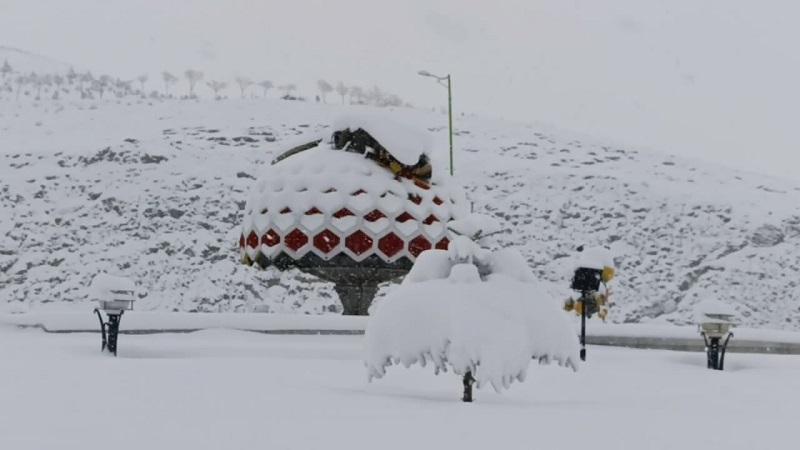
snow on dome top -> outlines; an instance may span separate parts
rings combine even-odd
[[[716,299],[710,298],[697,303],[694,307],[695,318],[699,321],[707,322],[710,320],[728,320],[733,319],[736,315],[736,311],[731,306]]]
[[[427,130],[421,129],[400,121],[396,117],[383,114],[372,114],[344,115],[333,122],[333,130],[349,129],[354,131],[360,128],[368,133],[379,142],[399,161],[403,164],[410,166],[418,163],[422,155],[430,156],[432,145],[432,137]]]
[[[131,280],[127,278],[118,276],[110,275],[106,273],[99,273],[94,278],[91,285],[93,293],[101,299],[105,299],[113,294],[114,291],[124,291],[135,292],[136,288],[135,283]]]
[[[395,177],[393,173],[361,155],[342,151],[333,151],[321,143],[265,169],[251,193],[246,212],[248,218],[254,218],[266,208],[270,216],[277,219],[285,208],[300,212],[316,206],[324,213],[331,214],[344,207],[351,208],[353,212],[365,212],[369,209],[381,206],[390,211],[397,209],[395,203],[408,200],[409,196],[421,199],[414,206],[416,215],[423,219],[433,213],[441,221],[447,220],[460,213],[466,203],[462,190],[443,183],[436,183],[422,187],[412,180]],[[363,190],[368,196],[353,195]]]
[[[578,256],[577,261],[576,268],[587,268],[591,269],[602,270],[606,267],[614,267],[613,259],[609,249],[602,247],[585,248]]]

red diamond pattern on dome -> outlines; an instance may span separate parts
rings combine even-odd
[[[422,197],[418,195],[414,194],[408,194],[408,200],[418,205],[421,204],[422,200]]]
[[[423,223],[427,225],[430,225],[436,222],[440,222],[438,221],[440,220],[433,215],[429,215],[424,221]]]
[[[333,214],[333,217],[338,219],[349,216],[353,216],[354,215],[350,210],[346,208],[343,208]]]
[[[263,235],[261,240],[262,244],[267,246],[272,247],[280,243],[280,236],[272,228]]]
[[[304,246],[308,243],[308,238],[303,232],[298,229],[295,229],[291,232],[285,236],[284,240],[286,247],[294,251],[296,251]]]
[[[432,245],[424,236],[418,236],[409,242],[409,252],[416,258],[421,253],[426,250],[431,249]]]
[[[403,212],[400,216],[398,216],[395,220],[400,223],[404,223],[410,220],[414,220],[413,216],[407,212]]]
[[[414,182],[415,185],[420,188],[426,190],[427,190],[431,187],[424,181],[419,179],[415,179]]]
[[[383,218],[387,217],[382,212],[376,209],[364,216],[364,219],[368,221],[369,222],[374,222],[382,218]]]
[[[340,242],[339,236],[335,234],[331,231],[326,229],[314,237],[313,242],[315,247],[320,250],[324,253],[330,253]]]
[[[360,255],[368,251],[372,248],[373,244],[373,239],[361,230],[358,230],[346,238],[345,243],[346,247],[355,253],[356,255]]]
[[[304,213],[306,214],[304,215],[311,215],[322,214],[322,210],[321,212],[317,207],[313,207]]]
[[[245,246],[245,239],[243,234],[241,234],[240,237],[239,242],[239,246],[240,248],[244,248]]]
[[[384,255],[388,257],[392,257],[402,250],[404,246],[403,240],[394,233],[390,233],[380,239],[378,243],[378,247]]]
[[[437,196],[436,195],[433,199],[433,203],[434,203],[437,205],[441,205],[445,202],[442,199]]]
[[[248,246],[252,248],[256,248],[257,247],[259,243],[259,239],[257,234],[253,231],[251,231],[248,236],[246,242]]]
[[[435,248],[438,249],[443,250],[447,250],[449,245],[450,240],[446,237],[444,238],[443,238],[436,244]]]
[[[280,214],[287,214],[292,212],[292,210],[290,208],[286,207],[280,211]]]

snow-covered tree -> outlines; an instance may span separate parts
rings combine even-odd
[[[169,95],[169,90],[171,85],[175,84],[179,79],[174,75],[169,72],[165,71],[162,74],[162,79],[164,83],[164,95],[167,96]]]
[[[339,81],[336,85],[335,90],[337,94],[341,96],[342,105],[343,104],[345,103],[345,96],[347,95],[348,91],[348,87],[341,81]]]
[[[99,98],[102,99],[104,94],[106,90],[109,86],[110,77],[109,78],[106,74],[98,79],[92,81],[90,89],[98,93]]]
[[[263,90],[263,97],[266,98],[268,90],[272,88],[273,88],[273,83],[269,80],[264,80],[258,83],[258,84]]]
[[[457,233],[446,250],[428,250],[420,254],[411,270],[402,283],[372,309],[367,328],[365,362],[370,380],[382,377],[390,365],[432,364],[436,373],[451,370],[464,379],[464,401],[471,401],[472,383],[476,382],[478,387],[488,384],[498,391],[509,388],[513,381],[524,381],[531,360],[535,359],[542,363],[556,362],[560,365],[577,369],[578,341],[571,324],[555,299],[547,298],[547,290],[540,286],[521,254],[513,249],[491,251],[482,247],[480,242],[486,235],[497,231],[495,225],[485,216],[474,215],[464,221],[450,222],[448,228]]]
[[[6,59],[4,62],[2,66],[0,66],[0,72],[4,81],[6,78],[13,70],[11,66]]]
[[[119,98],[129,95],[134,92],[132,86],[134,80],[125,80],[117,79],[112,82],[108,83],[112,84],[115,91],[116,96]]]
[[[220,99],[219,92],[227,87],[227,83],[219,81],[212,80],[206,83],[210,89],[214,92],[215,99]]]
[[[350,100],[352,104],[354,100],[356,104],[365,104],[365,93],[363,89],[359,86],[353,86],[349,88],[350,94]]]
[[[40,100],[40,96],[42,88],[44,84],[44,78],[36,73],[35,72],[31,72],[28,77],[28,81],[33,85],[36,90],[35,100]]]
[[[278,87],[278,89],[284,92],[284,98],[290,98],[293,91],[296,90],[296,85],[292,83],[289,83]]]
[[[74,68],[70,67],[67,72],[66,77],[67,83],[71,85],[75,83],[75,82],[78,78],[78,75],[74,69]]]
[[[60,92],[63,85],[66,79],[61,75],[58,74],[52,77],[52,82],[55,87],[53,92],[52,99],[54,100],[58,100],[60,96]]]
[[[235,80],[240,90],[241,98],[245,98],[245,93],[248,88],[252,85],[253,85],[253,81],[251,79],[244,77],[236,77]]]
[[[323,102],[327,103],[326,102],[326,98],[328,93],[332,92],[334,88],[333,87],[330,83],[324,80],[320,79],[317,83]]]
[[[384,98],[384,93],[382,89],[377,86],[373,86],[366,94],[367,103],[377,106],[381,106]]]
[[[204,75],[201,71],[193,69],[189,69],[184,72],[184,76],[185,76],[189,84],[189,91],[188,95],[191,99],[195,97],[195,87],[198,82],[202,80]]]
[[[394,94],[389,94],[383,99],[383,103],[378,106],[395,107],[402,107],[403,103],[402,99],[398,96]]]
[[[16,90],[16,100],[18,101],[22,90],[22,86],[26,84],[27,82],[27,77],[23,75],[19,75],[15,78]]]
[[[140,91],[141,95],[145,95],[145,84],[148,80],[148,75],[146,74],[140,74],[136,79],[139,83],[140,87]]]

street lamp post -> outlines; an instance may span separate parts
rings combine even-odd
[[[438,76],[424,70],[418,71],[418,75],[436,79],[438,83],[447,88],[448,94],[448,112],[449,134],[449,143],[450,175],[453,176],[454,172],[453,145],[453,133],[452,110],[452,97],[451,78],[450,74],[443,76]]]
[[[115,356],[117,355],[117,344],[120,321],[124,312],[131,310],[136,299],[135,290],[135,285],[131,280],[102,273],[95,276],[92,283],[98,303],[98,308],[93,309],[100,323],[102,343],[101,351],[107,350]],[[108,321],[104,320],[101,311],[106,313]]]
[[[701,302],[695,306],[695,313],[698,317],[700,322],[698,326],[700,333],[704,340],[707,357],[707,366],[709,369],[720,370],[724,370],[724,359],[728,343],[733,334],[730,330],[734,324],[735,311],[727,305],[715,299],[708,299]]]

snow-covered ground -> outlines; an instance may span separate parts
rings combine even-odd
[[[339,304],[331,285],[295,272],[258,272],[237,263],[239,227],[247,194],[271,158],[304,133],[321,131],[338,116],[370,108],[264,100],[186,101],[151,101],[128,97],[120,100],[5,101],[0,104],[0,214],[9,220],[0,221],[0,310],[86,309],[87,287],[95,273],[105,270],[133,278],[147,295],[137,302],[137,310],[301,312],[305,313],[338,312]],[[800,262],[800,187],[796,183],[688,159],[616,147],[581,136],[536,126],[471,117],[456,117],[455,172],[477,211],[494,215],[511,229],[499,237],[500,245],[518,245],[539,280],[554,282],[561,289],[549,294],[557,301],[571,294],[567,289],[572,253],[577,244],[612,246],[618,269],[610,318],[616,322],[692,323],[693,305],[711,295],[733,306],[746,326],[800,329],[800,305],[796,277]],[[434,170],[447,171],[446,115],[402,108],[390,114],[432,132],[435,137]]]
[[[57,335],[0,327],[0,448],[17,450],[51,448],[68,449],[139,448],[234,449],[257,448],[284,449],[406,449],[410,448],[507,449],[790,449],[796,442],[796,406],[800,400],[800,357],[731,354],[724,372],[706,370],[702,353],[693,353],[590,347],[589,360],[575,373],[551,366],[532,366],[527,380],[498,395],[489,387],[476,391],[476,404],[460,403],[461,380],[453,374],[434,375],[432,369],[391,367],[384,378],[367,384],[360,336],[276,336],[221,330],[192,333],[121,337],[119,358],[100,353],[98,334]]]

